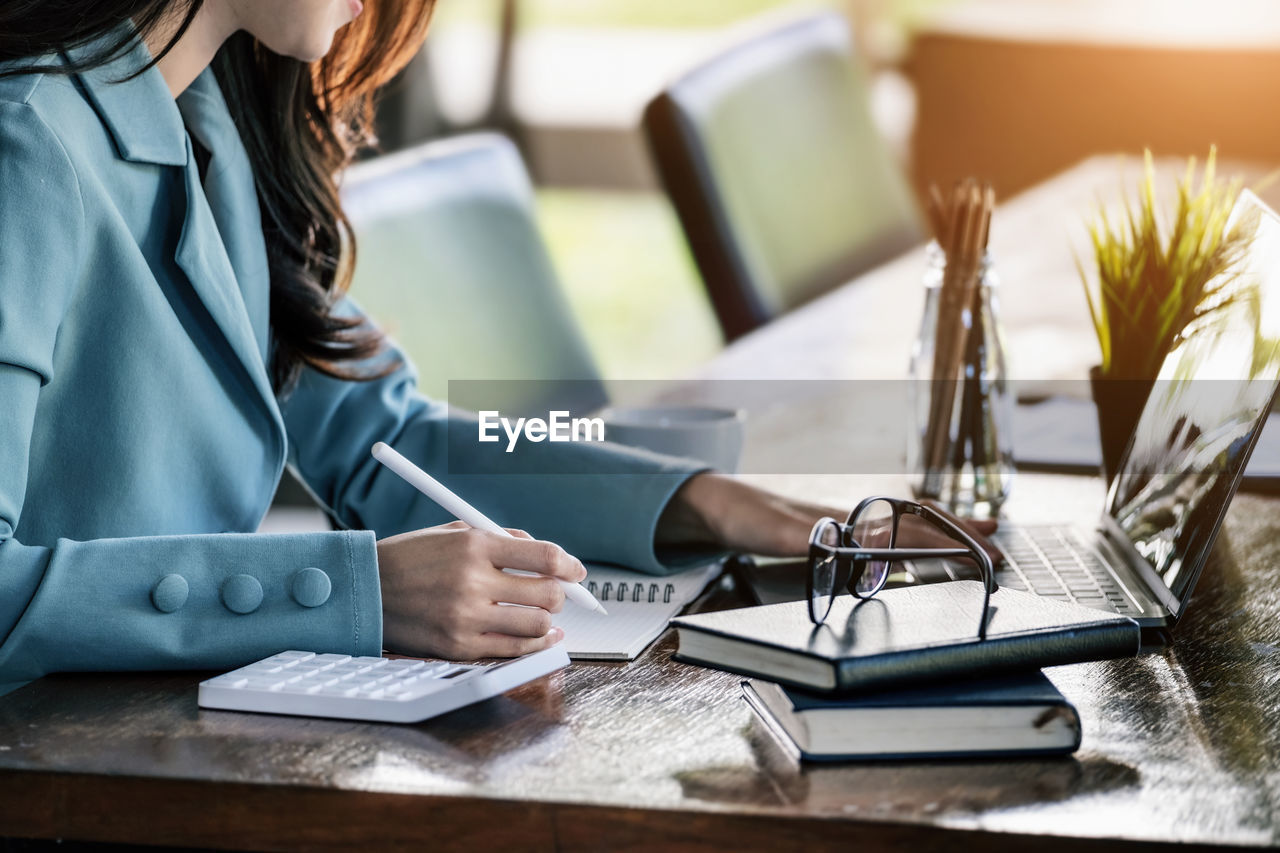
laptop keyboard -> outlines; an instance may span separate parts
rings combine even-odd
[[[1048,598],[1075,602],[1082,605],[1129,615],[1138,615],[1141,611],[1131,602],[1093,548],[1086,545],[1074,530],[1056,526],[1027,526],[1001,529],[992,539],[1006,557],[1004,564],[997,569],[996,578],[1000,586],[1031,592]]]

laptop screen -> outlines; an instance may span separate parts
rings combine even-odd
[[[1248,191],[1242,193],[1231,222],[1253,238],[1236,269],[1224,275],[1222,292],[1184,331],[1163,363],[1108,498],[1107,509],[1122,534],[1154,570],[1176,602],[1175,615],[1180,612],[1202,568],[1250,454],[1270,410],[1280,374],[1280,218]]]

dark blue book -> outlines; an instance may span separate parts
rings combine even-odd
[[[817,695],[757,679],[741,682],[745,698],[776,737],[806,760],[911,759],[1071,754],[1080,746],[1081,727],[1077,710],[1041,672],[1033,671],[1006,677],[835,697]]]
[[[807,602],[791,602],[682,616],[671,622],[678,632],[677,659],[781,683],[818,693],[854,694],[965,679],[996,677],[1045,667],[1137,655],[1142,637],[1138,623],[1124,616],[1003,588],[992,594],[984,639],[978,636],[984,595],[980,581],[956,581],[886,590],[864,602],[847,595],[838,596],[824,625],[816,627],[809,619]]]

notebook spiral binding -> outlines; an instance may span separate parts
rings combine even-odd
[[[602,587],[594,581],[588,581],[586,590],[602,602],[613,601],[617,602],[654,603],[660,599],[664,603],[669,603],[676,590],[674,584],[668,583],[649,582],[619,583],[605,582]]]

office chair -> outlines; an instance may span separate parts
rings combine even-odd
[[[864,75],[855,60],[847,23],[839,14],[826,13],[786,24],[736,44],[678,79],[647,106],[643,125],[660,175],[679,216],[726,339],[731,340],[917,244],[925,234],[911,190],[871,121]]]
[[[547,413],[550,404],[580,412],[595,409],[607,400],[600,374],[573,317],[536,224],[533,191],[519,153],[507,139],[493,134],[476,134],[434,142],[353,166],[343,179],[342,200],[359,242],[351,296],[402,345],[418,369],[420,389],[430,396],[474,409],[472,398],[458,399],[459,385],[450,400],[449,380],[491,380],[482,386],[468,386],[505,414]]]

